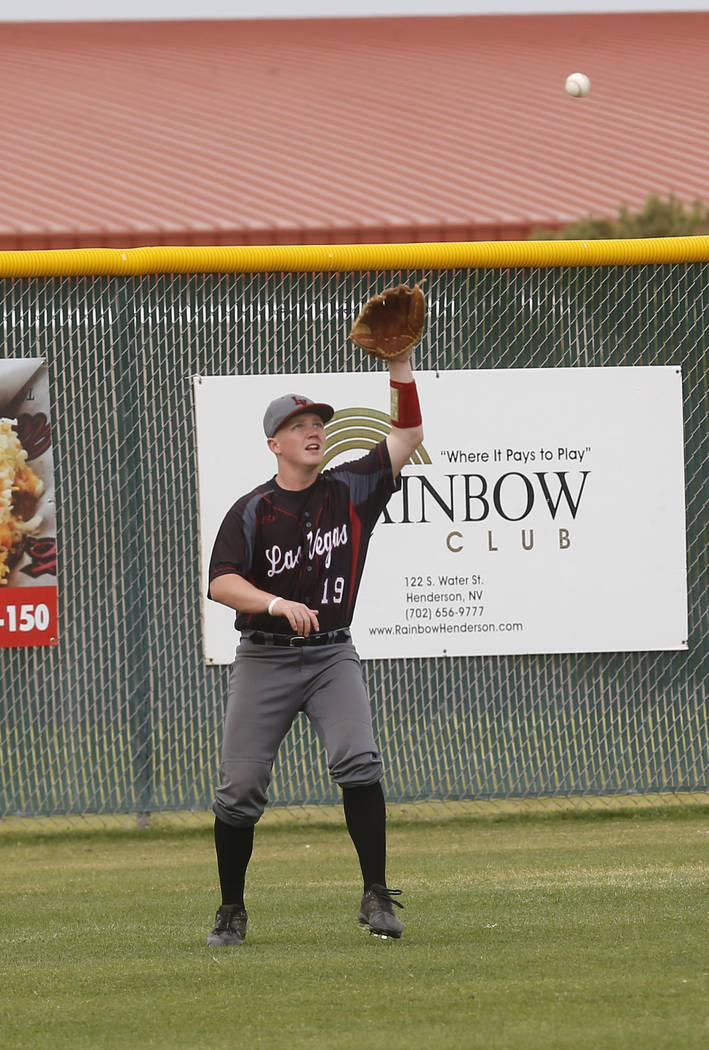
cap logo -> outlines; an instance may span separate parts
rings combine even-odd
[[[293,400],[294,404],[303,406],[307,406],[310,402],[306,399],[304,399],[293,396],[292,400]]]

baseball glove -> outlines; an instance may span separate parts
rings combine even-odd
[[[422,288],[418,285],[411,287],[401,285],[386,290],[370,299],[361,310],[353,325],[348,338],[372,356],[385,360],[395,358],[411,348],[419,341],[423,334],[426,311],[426,301]]]

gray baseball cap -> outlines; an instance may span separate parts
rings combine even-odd
[[[272,401],[269,405],[265,413],[263,422],[265,434],[269,438],[273,437],[279,428],[292,417],[303,412],[311,412],[320,416],[324,423],[328,422],[334,414],[334,408],[328,404],[315,402],[303,395],[295,394],[286,394]]]

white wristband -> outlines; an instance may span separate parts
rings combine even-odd
[[[280,597],[276,597],[271,600],[268,606],[268,615],[271,616],[273,615],[273,609],[276,603],[282,599]]]

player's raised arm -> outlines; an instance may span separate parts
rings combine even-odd
[[[387,362],[390,372],[392,429],[386,440],[394,475],[398,475],[423,438],[422,421],[417,391],[410,360],[411,350],[423,334],[426,312],[425,296],[419,284],[413,287],[401,285],[374,296],[364,305],[352,328],[350,339],[372,356]]]
[[[410,350],[402,355],[388,362],[390,372],[392,429],[386,440],[394,476],[398,475],[423,439],[422,418],[415,381],[410,362]]]

